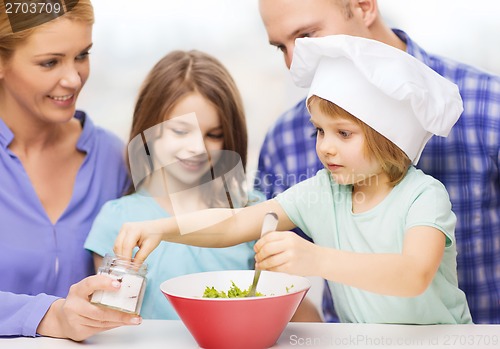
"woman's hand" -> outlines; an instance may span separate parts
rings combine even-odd
[[[150,220],[152,221],[147,221],[126,223],[123,225],[115,241],[114,247],[114,251],[116,255],[131,259],[133,250],[138,245],[139,250],[134,257],[135,262],[143,262],[147,257],[160,243],[163,239],[162,231],[167,220]]]
[[[53,303],[38,326],[37,333],[43,336],[62,338],[68,338],[77,341],[81,341],[97,333],[124,325],[139,325],[142,321],[141,317],[111,309],[97,306],[90,303],[90,297],[95,290],[117,291],[121,286],[120,282],[116,281],[105,275],[95,275],[86,278],[76,284],[72,285],[66,299],[59,299]]]
[[[264,235],[256,244],[254,248],[256,255],[256,268],[263,270],[275,271],[304,276],[318,276],[318,267],[321,262],[321,252],[322,248],[304,239],[293,232],[289,231],[281,231],[277,232],[271,232]]]

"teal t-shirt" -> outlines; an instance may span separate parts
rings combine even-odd
[[[160,290],[160,285],[163,281],[178,276],[193,273],[222,270],[245,270],[254,268],[254,242],[245,243],[227,248],[203,248],[173,243],[163,242],[145,259],[148,265],[147,284],[143,304],[141,310],[141,316],[146,319],[179,319],[178,315]],[[113,245],[121,227],[126,222],[150,220],[168,217],[168,213],[151,197],[135,193],[115,200],[110,201],[105,204],[96,218],[84,246],[85,248],[103,257],[106,253],[113,253]],[[252,192],[249,196],[251,205],[264,200],[263,195],[257,192]]]
[[[352,200],[363,200],[359,197],[352,197],[352,186],[340,185],[333,181],[327,170],[320,170],[315,176],[292,187],[277,196],[276,199],[296,226],[303,230],[316,244],[341,250],[364,253],[401,253],[405,232],[410,228],[416,226],[430,226],[438,229],[446,235],[446,246],[440,266],[431,284],[423,294],[415,297],[405,297],[387,296],[328,281],[337,312],[342,322],[365,323],[438,324],[472,323],[471,317],[465,295],[458,287],[456,268],[456,252],[454,232],[456,221],[446,188],[438,181],[411,166],[406,176],[389,194],[382,202],[369,211],[357,214],[352,213]]]

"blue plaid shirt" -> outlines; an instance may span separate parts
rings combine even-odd
[[[457,263],[459,286],[466,294],[474,323],[500,323],[500,174],[500,78],[461,63],[426,53],[402,31],[393,30],[407,45],[407,52],[423,62],[441,75],[458,85],[464,104],[464,112],[447,138],[432,137],[426,146],[418,164],[419,168],[441,181],[447,188],[457,218],[456,237],[458,254]],[[261,150],[254,186],[270,199],[295,184],[314,175],[323,167],[316,155],[314,129],[309,120],[310,116],[303,100],[282,116],[268,132]],[[333,308],[333,304],[329,290],[325,289],[323,297],[323,310],[326,322],[338,321]]]

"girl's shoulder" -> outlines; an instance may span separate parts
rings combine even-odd
[[[412,166],[403,180],[395,187],[397,188],[396,193],[400,196],[406,197],[410,203],[426,198],[428,200],[447,204],[450,200],[448,192],[444,185],[437,179]]]
[[[422,170],[418,169],[413,166],[412,165],[409,169],[407,174],[403,180],[400,184],[417,188],[423,188],[423,189],[431,187],[436,188],[440,188],[446,190],[444,185],[437,179],[431,176],[432,175],[425,174]]]
[[[115,217],[127,217],[130,221],[138,219],[140,220],[145,219],[154,219],[149,216],[160,216],[160,213],[167,215],[154,200],[154,198],[137,193],[127,195],[123,196],[117,199],[111,200],[104,204],[101,210],[100,215]]]

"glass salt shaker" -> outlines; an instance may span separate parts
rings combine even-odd
[[[139,315],[143,299],[146,286],[147,263],[135,263],[132,259],[128,259],[107,254],[104,258],[101,266],[98,270],[98,274],[105,274],[117,280],[122,284],[118,291],[107,291],[99,290],[93,293],[91,300],[92,303],[108,307],[129,313]]]

